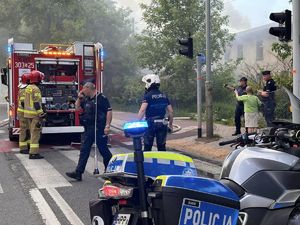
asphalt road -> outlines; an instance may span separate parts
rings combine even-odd
[[[65,176],[65,172],[74,170],[76,166],[79,156],[78,146],[74,146],[66,145],[64,136],[44,140],[41,144],[41,154],[46,158],[41,160],[29,160],[27,155],[20,154],[17,143],[11,142],[8,139],[7,128],[4,127],[0,129],[0,201],[1,205],[0,210],[0,225],[13,225],[17,224],[28,225],[39,225],[43,224],[56,225],[66,225],[73,224],[75,225],[90,224],[89,205],[89,201],[97,198],[98,189],[102,186],[103,180],[94,176],[93,173],[95,167],[93,158],[94,148],[92,151],[82,182],[74,181]],[[124,138],[120,133],[112,135],[111,150],[113,154],[127,152],[131,152],[132,146],[131,140]],[[169,138],[180,138],[195,130],[194,125],[183,122],[183,128],[186,128],[184,132],[177,134],[170,135]],[[115,112],[114,117],[118,122],[130,120],[129,116],[133,114],[124,114]],[[0,120],[7,118],[6,104],[0,104]],[[101,162],[99,162],[100,173],[103,172],[103,167]]]
[[[56,225],[60,224],[65,225],[73,224],[75,225],[90,224],[89,205],[89,201],[97,198],[98,189],[102,186],[103,182],[100,178],[96,178],[93,174],[94,169],[93,150],[81,183],[67,178],[65,172],[74,170],[76,166],[79,155],[79,150],[69,145],[59,146],[55,146],[44,143],[41,144],[41,154],[46,158],[41,160],[29,160],[27,155],[20,154],[16,143],[8,141],[7,128],[0,128],[0,201],[1,205],[0,210],[0,225],[13,225],[17,224],[28,225],[39,225],[43,224]],[[112,146],[111,150],[113,154],[129,151],[119,146]],[[100,173],[103,172],[103,167],[100,161],[99,166]]]

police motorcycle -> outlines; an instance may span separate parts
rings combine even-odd
[[[228,155],[223,164],[221,175],[220,182],[230,187],[240,197],[240,210],[248,215],[247,225],[300,225],[300,124],[296,124],[285,122],[275,122],[276,128],[266,129],[252,138],[248,138],[246,143],[244,142],[245,138],[240,138],[220,143],[219,145],[232,144],[238,147]]]
[[[138,121],[124,124],[124,130],[125,134],[133,138],[134,148],[134,153],[114,155],[110,161],[104,174],[100,175],[105,181],[104,185],[99,191],[97,200],[90,202],[90,207],[91,221],[93,225],[177,225],[236,225],[240,220],[240,224],[246,225],[247,216],[244,212],[239,214],[240,200],[238,194],[233,191],[231,186],[212,179],[197,177],[197,171],[191,158],[180,154],[169,152],[143,152],[141,138],[148,127],[147,122]]]

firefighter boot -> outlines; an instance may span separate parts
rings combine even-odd
[[[21,152],[19,153],[24,154],[29,154],[29,149],[24,149],[19,151]]]
[[[41,156],[38,152],[37,154],[29,154],[29,159],[42,159],[45,157]]]

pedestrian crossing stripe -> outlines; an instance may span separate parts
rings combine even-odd
[[[20,128],[13,128],[12,130],[12,134],[15,135],[19,135],[20,131]]]

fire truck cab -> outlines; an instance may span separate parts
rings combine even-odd
[[[20,81],[20,77],[25,73],[29,73],[33,70],[38,70],[44,73],[45,76],[43,82],[39,85],[42,95],[42,99],[43,107],[46,111],[47,115],[43,122],[42,134],[51,134],[82,133],[84,129],[79,122],[80,111],[75,109],[75,103],[78,93],[81,89],[84,83],[88,81],[95,83],[98,91],[102,92],[103,48],[100,43],[82,42],[76,42],[71,45],[53,44],[41,44],[39,50],[34,50],[32,43],[14,43],[12,39],[8,39],[8,57],[6,67],[1,69],[2,71],[1,77],[2,83],[8,86],[7,102],[9,106],[8,119],[9,136],[10,140],[16,140],[19,133],[19,122],[17,117],[18,97],[18,86]]]

